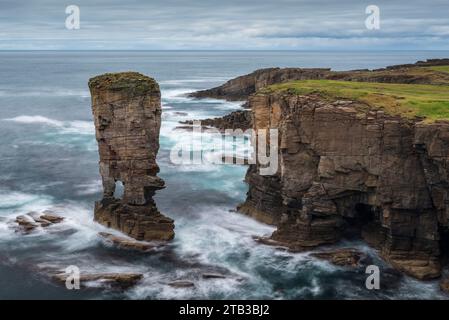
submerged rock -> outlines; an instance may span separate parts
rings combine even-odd
[[[22,231],[26,233],[30,232],[39,226],[39,225],[31,216],[25,215],[21,215],[16,217],[15,221],[19,226]]]
[[[28,214],[22,215],[17,216],[15,220],[19,227],[19,230],[25,233],[29,233],[35,229],[39,227],[45,227],[62,222],[64,218],[60,216],[53,214],[48,213],[50,212],[44,212],[44,214],[40,214],[36,212],[29,212]]]
[[[124,289],[126,289],[135,285],[143,278],[143,274],[137,273],[94,273],[86,274],[80,273],[80,286],[85,287],[94,287],[103,286]],[[62,283],[66,283],[68,275],[64,273],[60,274],[53,275],[53,279],[57,281]]]
[[[45,211],[43,215],[40,216],[40,220],[41,219],[48,221],[52,223],[59,223],[63,221],[64,219],[64,218],[48,211]]]
[[[185,280],[178,280],[168,283],[169,286],[176,288],[188,288],[195,287],[195,284],[193,282]]]
[[[225,275],[216,273],[203,273],[202,276],[203,279],[223,279],[228,278]]]
[[[156,158],[159,147],[159,133],[161,122],[161,98],[159,86],[155,80],[144,75],[134,72],[124,72],[97,76],[89,80],[89,86],[92,98],[92,107],[94,118],[100,158],[100,173],[102,177],[103,191],[103,199],[95,204],[95,220],[108,227],[121,231],[138,240],[171,240],[174,236],[174,225],[173,220],[161,214],[158,210],[153,200],[155,191],[164,188],[164,181],[157,176],[159,168],[156,162]],[[124,194],[121,200],[115,195],[116,185],[119,181],[124,185]]]

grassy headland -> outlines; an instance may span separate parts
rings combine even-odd
[[[342,99],[357,100],[375,108],[383,108],[388,114],[400,115],[408,118],[421,117],[425,118],[425,122],[432,122],[436,120],[449,120],[449,85],[396,84],[386,83],[360,82],[325,80],[305,80],[273,85],[262,89],[260,93],[281,92],[286,92],[303,95],[310,94],[317,94],[329,100]],[[445,66],[440,69],[449,68],[449,66]]]

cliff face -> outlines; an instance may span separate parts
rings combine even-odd
[[[164,181],[157,176],[159,168],[156,162],[156,157],[159,147],[159,133],[161,121],[161,106],[159,86],[155,80],[138,73],[128,72],[124,73],[106,74],[90,79],[89,86],[92,98],[92,107],[94,118],[100,158],[100,172],[102,179],[104,192],[103,199],[95,204],[95,220],[104,225],[121,231],[138,240],[168,240],[174,237],[174,225],[172,220],[160,214],[152,198],[156,190],[164,188]],[[124,194],[122,200],[114,197],[117,182],[122,182],[124,187]]]
[[[262,176],[258,174],[257,165],[251,165],[246,177],[249,187],[248,198],[239,210],[263,221],[278,225],[278,230],[273,233],[272,239],[299,250],[336,242],[349,230],[357,232],[370,244],[379,249],[383,257],[398,269],[420,279],[434,278],[440,275],[441,239],[445,239],[449,221],[449,122],[440,121],[428,124],[387,114],[383,111],[369,108],[361,102],[323,98],[314,94],[304,95],[275,92],[255,95],[248,99],[252,112],[254,129],[279,128],[279,170],[275,176]]]

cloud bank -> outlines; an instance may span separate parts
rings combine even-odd
[[[0,50],[49,50],[56,49],[79,50],[193,50],[329,50],[375,50],[392,49],[449,50],[449,2],[445,0],[374,1],[343,0],[339,1],[307,0],[250,0],[244,1],[192,0],[188,1],[178,0],[95,0],[74,0],[68,3],[57,0],[0,0]],[[365,8],[372,3],[380,8],[381,30],[368,30],[365,26]],[[65,8],[69,5],[77,5],[80,9],[80,30],[67,30],[65,26]]]

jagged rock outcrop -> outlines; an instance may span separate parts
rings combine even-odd
[[[156,190],[164,188],[164,181],[157,176],[159,168],[156,162],[156,157],[159,147],[159,133],[161,121],[161,103],[160,90],[156,80],[135,72],[125,72],[97,76],[89,80],[89,86],[92,98],[92,107],[95,124],[100,160],[100,172],[103,184],[103,199],[95,204],[95,220],[108,227],[119,230],[138,240],[171,240],[174,236],[174,227],[173,220],[160,214],[152,198]],[[114,198],[117,182],[122,182],[124,187],[123,199]]]
[[[440,248],[442,233],[447,231],[449,218],[449,122],[441,121],[427,123],[388,114],[382,110],[369,107],[361,102],[323,98],[316,94],[302,95],[285,92],[273,92],[253,95],[249,100],[252,111],[254,129],[279,128],[279,171],[273,176],[259,176],[257,165],[251,165],[246,177],[249,187],[247,198],[240,210],[263,221],[278,225],[271,239],[290,247],[305,249],[338,242],[347,228],[358,226],[362,237],[369,243],[379,249],[382,256],[396,268],[419,279],[428,279],[440,276]]]
[[[257,70],[249,74],[232,79],[218,87],[191,93],[190,96],[196,98],[214,98],[231,100],[245,100],[250,95],[262,88],[272,84],[287,82],[296,80],[322,79],[326,76],[331,73],[331,69],[287,68],[268,68]]]
[[[357,267],[361,265],[361,261],[366,258],[366,255],[363,253],[354,249],[348,248],[343,248],[330,251],[325,251],[312,253],[311,256],[321,259],[326,260],[333,264],[338,266],[342,266]]]
[[[17,231],[21,231],[22,233],[27,234],[35,230],[36,228],[41,227],[45,228],[58,223],[63,222],[64,218],[55,214],[47,210],[41,213],[34,212],[30,212],[24,215],[20,215],[16,217],[15,222],[19,228],[16,228]],[[15,229],[16,225],[13,226]]]

